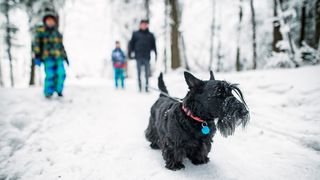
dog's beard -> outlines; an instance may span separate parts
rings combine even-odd
[[[223,103],[222,112],[222,116],[220,116],[218,121],[217,123],[217,127],[219,130],[222,136],[226,137],[230,135],[233,135],[237,126],[242,125],[243,129],[246,126],[249,120],[249,113],[245,114],[241,113],[242,108],[246,110],[246,106],[242,103],[238,101],[235,97],[230,97],[225,100],[225,103]]]

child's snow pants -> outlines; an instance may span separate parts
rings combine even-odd
[[[64,87],[64,83],[66,76],[65,68],[64,67],[64,60],[61,58],[57,58],[49,57],[45,59],[44,60],[45,74],[46,74],[44,86],[44,92],[45,96],[51,96],[54,92],[61,93],[62,93]]]

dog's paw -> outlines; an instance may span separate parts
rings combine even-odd
[[[152,149],[160,149],[160,147],[155,143],[151,143],[150,146]]]
[[[206,157],[202,159],[193,159],[191,160],[192,164],[197,165],[205,164],[209,162],[209,158],[207,157]]]
[[[167,163],[165,167],[168,169],[175,171],[182,169],[186,168],[185,167],[182,163]]]

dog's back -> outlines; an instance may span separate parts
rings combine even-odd
[[[145,137],[146,135],[147,140],[151,142],[150,146],[154,149],[158,149],[160,148],[159,137],[156,126],[161,124],[165,125],[168,118],[166,117],[167,111],[171,109],[177,102],[174,100],[168,97],[168,91],[164,82],[162,73],[161,73],[158,78],[158,87],[161,92],[159,98],[153,105],[151,109],[151,114],[148,127],[145,132]],[[160,123],[156,121],[165,121]]]

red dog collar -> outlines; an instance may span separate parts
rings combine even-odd
[[[194,115],[192,113],[183,103],[182,108],[183,112],[184,111],[186,115],[190,117],[196,121],[200,122],[201,123],[206,123],[206,121],[202,119],[201,118]]]
[[[206,121],[202,119],[201,118],[194,115],[192,113],[183,103],[182,105],[182,109],[186,115],[190,117],[194,120],[200,122],[202,127],[201,132],[205,135],[209,134],[210,132],[210,130]]]

